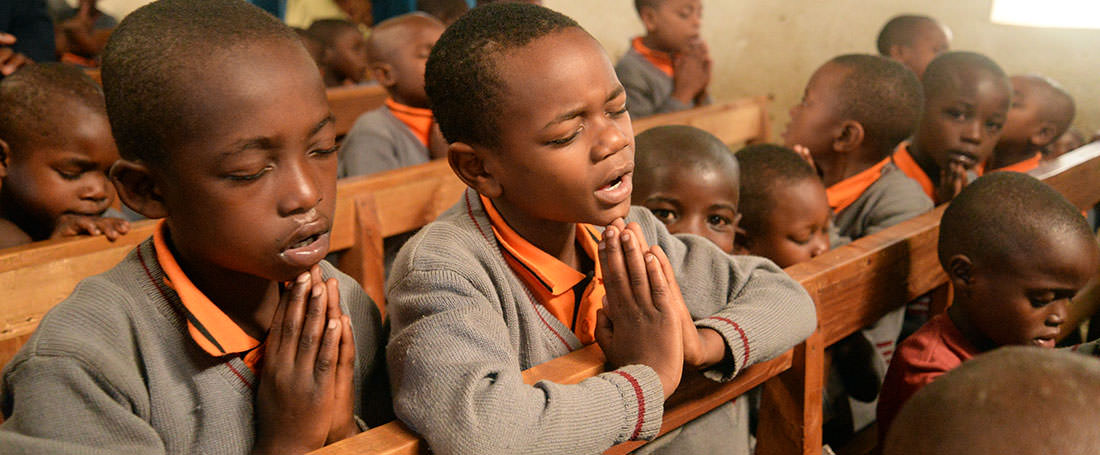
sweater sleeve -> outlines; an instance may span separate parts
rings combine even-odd
[[[1,401],[6,420],[0,428],[0,445],[14,453],[117,453],[152,454],[165,453],[163,442],[154,428],[133,411],[133,405],[125,395],[111,386],[111,381],[92,366],[72,356],[32,355],[19,359],[5,371]]]
[[[631,54],[627,54],[616,67],[616,73],[626,92],[627,98],[627,108],[632,118],[637,119],[657,114],[685,110],[693,107],[667,95],[664,100],[659,99],[658,88],[653,80],[645,74],[645,69],[639,65],[649,64]]]
[[[647,366],[631,365],[569,385],[541,381],[533,385],[524,384],[518,355],[490,284],[447,270],[430,270],[413,270],[391,277],[388,307],[393,331],[386,353],[394,390],[394,409],[399,418],[427,440],[434,454],[510,454],[598,453],[617,443],[633,439],[650,439],[656,436],[662,418],[663,392],[657,373]]]
[[[916,183],[895,170],[890,177],[894,180],[893,184],[886,188],[872,210],[867,216],[863,236],[871,235],[892,226],[927,212],[933,208],[933,202]]]
[[[767,259],[753,256],[735,256],[724,253],[708,240],[694,235],[672,235],[646,209],[633,208],[632,215],[651,239],[656,239],[671,261],[686,304],[698,326],[713,329],[721,334],[733,355],[728,363],[716,365],[704,373],[709,379],[729,381],[747,366],[776,357],[807,338],[816,327],[816,309],[807,292],[776,265]]]
[[[396,150],[397,145],[392,134],[385,130],[384,117],[379,115],[379,111],[375,110],[362,115],[356,122],[348,133],[341,147],[339,177],[348,177],[371,174],[393,169],[400,167]]]

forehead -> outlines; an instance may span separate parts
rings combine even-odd
[[[781,181],[771,186],[769,197],[771,205],[770,218],[782,224],[792,224],[816,222],[823,214],[826,219],[829,213],[827,196],[823,184],[811,178]]]
[[[1006,254],[1004,260],[989,260],[995,270],[1005,274],[1012,274],[1022,283],[1048,283],[1048,287],[1062,287],[1073,288],[1082,286],[1097,273],[1100,266],[1100,251],[1094,239],[1077,232],[1051,229],[1045,229],[1028,239],[1015,239],[1028,245],[1024,248],[1014,249],[1012,254]]]
[[[100,110],[90,108],[79,102],[68,103],[69,110],[57,113],[53,120],[64,127],[57,128],[50,141],[28,144],[27,151],[37,159],[46,161],[67,160],[89,160],[95,162],[112,162],[118,158],[118,152],[110,131],[110,127],[106,114]],[[15,156],[21,155],[16,151]]]
[[[820,67],[812,76],[806,88],[820,95],[836,93],[840,85],[853,69],[834,62],[828,62]]]
[[[940,89],[926,94],[928,100],[949,101],[965,100],[978,104],[987,104],[994,108],[1001,108],[1007,111],[1011,90],[1011,84],[1007,82],[1006,78],[998,76],[988,70],[969,66],[949,70],[949,74],[944,75],[947,83],[939,84]]]
[[[602,106],[611,91],[621,87],[610,61],[598,43],[580,28],[568,28],[536,39],[522,47],[503,52],[496,58],[492,70],[502,82],[501,95],[501,119],[506,121],[510,119],[541,122],[537,128],[566,111],[583,107],[588,103],[597,102]]]
[[[911,38],[913,44],[918,45],[922,44],[925,45],[945,44],[949,39],[946,31],[941,25],[933,21],[925,20],[915,26]]]
[[[677,10],[688,7],[701,8],[702,4],[701,0],[666,0],[659,2],[658,9]]]
[[[664,163],[651,170],[652,182],[649,186],[651,192],[658,192],[705,205],[721,202],[736,205],[739,193],[739,183],[735,171],[729,166],[719,166],[708,163],[696,165],[684,163]]]

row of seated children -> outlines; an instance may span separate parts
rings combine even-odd
[[[443,33],[427,61],[425,85],[457,175],[470,187],[459,203],[415,236],[401,251],[387,284],[389,345],[376,307],[352,280],[324,262],[334,208],[337,173],[336,144],[322,79],[294,31],[243,1],[162,0],[140,8],[123,20],[104,51],[103,78],[108,119],[122,159],[110,169],[124,203],[147,217],[164,219],[157,232],[110,271],[82,282],[71,296],[52,310],[2,374],[0,444],[11,452],[301,453],[344,438],[382,420],[390,406],[384,371],[392,377],[393,411],[438,453],[595,453],[623,441],[655,438],[660,427],[664,400],[677,388],[683,369],[696,369],[715,380],[730,380],[749,365],[779,355],[810,335],[815,325],[815,310],[808,294],[769,260],[729,255],[703,238],[670,234],[647,209],[630,209],[634,143],[624,90],[600,44],[569,18],[541,7],[515,4],[477,7]],[[744,406],[729,404],[654,442],[649,451],[687,454],[749,449]],[[591,343],[599,343],[612,369],[578,384],[525,384],[520,371]]]

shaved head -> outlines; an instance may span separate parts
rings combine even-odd
[[[1100,446],[1100,368],[1100,360],[1089,356],[1063,351],[1053,351],[1032,347],[1005,347],[980,356],[947,373],[922,389],[905,404],[892,426],[886,439],[883,454],[888,455],[932,454],[945,455],[1045,454],[1078,455],[1094,454]]]
[[[667,125],[653,128],[639,134],[635,141],[635,171],[634,182],[637,193],[642,194],[656,169],[673,166],[693,170],[718,170],[729,178],[733,186],[737,188],[740,173],[737,160],[727,146],[710,133],[694,127],[682,125]]]
[[[412,41],[411,35],[422,28],[436,27],[441,30],[445,28],[444,24],[431,15],[421,12],[415,12],[388,19],[378,24],[371,29],[371,33],[367,41],[367,57],[370,64],[381,63],[388,63],[394,53],[404,45]]]
[[[1054,122],[1056,129],[1055,137],[1061,136],[1068,130],[1075,116],[1075,103],[1071,95],[1057,82],[1047,77],[1036,74],[1012,76],[1012,79],[1029,84],[1036,89],[1041,101],[1040,114],[1043,120]]]

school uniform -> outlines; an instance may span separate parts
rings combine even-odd
[[[387,354],[398,417],[427,440],[434,453],[598,453],[619,442],[654,439],[660,427],[663,410],[662,386],[656,372],[646,365],[628,365],[569,386],[546,381],[525,385],[521,371],[581,348],[593,340],[594,315],[604,291],[596,250],[601,228],[577,224],[577,243],[596,267],[591,275],[584,275],[530,244],[507,226],[487,201],[469,188],[459,202],[412,238],[399,253],[387,283],[387,310],[393,327]],[[816,325],[814,306],[805,291],[770,261],[756,257],[727,255],[701,236],[672,235],[644,208],[633,207],[626,221],[639,223],[648,243],[660,245],[667,253],[697,327],[713,328],[725,338],[732,359],[707,370],[706,377],[728,382],[746,366],[779,355],[809,335]],[[748,421],[734,419],[744,416],[743,408],[725,406],[659,442],[667,453],[747,453]]]
[[[615,71],[626,92],[627,98],[627,107],[632,118],[636,119],[656,114],[679,111],[694,108],[695,104],[684,103],[671,96],[674,86],[674,70],[671,55],[650,49],[642,44],[642,37],[637,37],[632,42],[630,48],[615,66]],[[709,97],[702,104],[710,104]]]
[[[68,298],[50,311],[18,354],[3,370],[0,386],[0,407],[6,420],[0,428],[0,445],[5,453],[86,453],[247,454],[253,447],[255,395],[264,353],[263,342],[248,335],[196,288],[180,268],[165,241],[165,226],[163,222],[152,239],[147,239],[110,271],[83,280]],[[388,397],[381,363],[383,334],[379,311],[354,280],[322,261],[323,276],[338,279],[342,309],[351,318],[356,346],[354,390],[356,415],[375,421],[388,413]]]
[[[864,237],[929,211],[933,208],[932,200],[926,195],[918,184],[904,174],[892,163],[889,157],[867,169],[827,188],[828,201],[835,214],[834,222],[840,238],[845,241]],[[874,371],[880,380],[884,377],[903,325],[906,310],[905,305],[891,311],[871,325],[861,330],[862,335],[869,341],[879,355],[868,367]],[[853,428],[857,430],[874,421],[874,403],[864,403],[850,398],[849,405],[853,419]],[[833,378],[832,384],[839,384],[838,378]]]
[[[879,434],[885,435],[897,414],[908,399],[923,387],[945,373],[955,368],[981,352],[961,333],[946,314],[939,314],[899,345],[897,354],[893,357],[881,391],[877,410]]]
[[[907,176],[918,183],[929,199],[935,201],[935,186],[932,180],[919,165],[912,156],[910,150],[910,141],[907,140],[900,143],[891,157],[893,164]],[[972,182],[982,175],[984,164],[979,164],[974,171],[967,171],[967,184]]]
[[[431,127],[434,119],[430,110],[411,107],[395,102],[392,98],[386,100],[385,105],[360,116],[346,135],[339,158],[339,177],[346,177],[370,174],[425,163],[431,159],[428,148]]]

